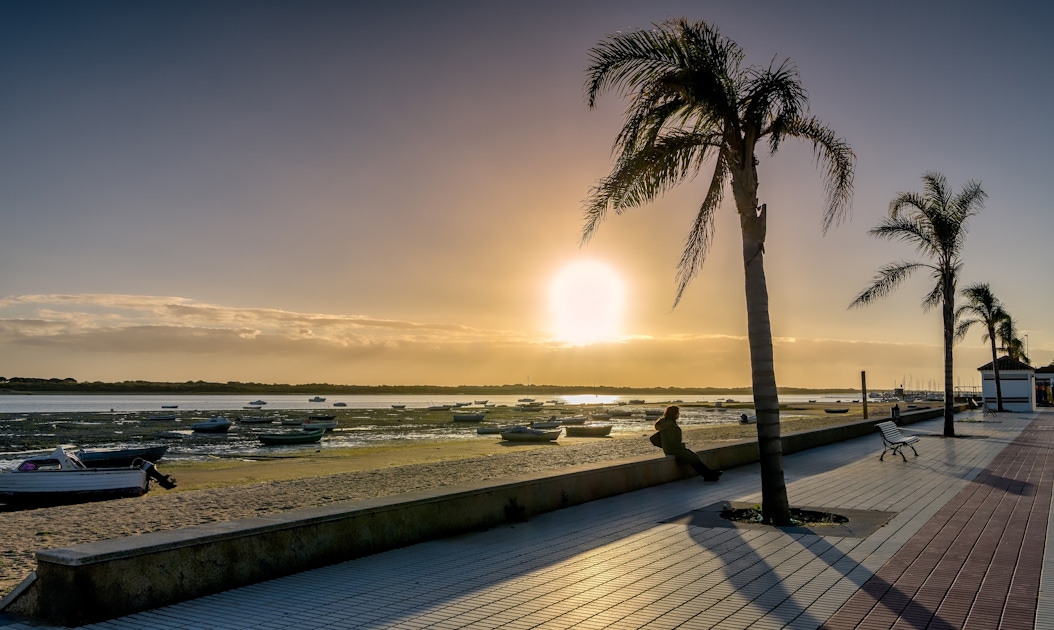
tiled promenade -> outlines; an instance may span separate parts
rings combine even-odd
[[[942,419],[910,425],[904,432],[927,435],[916,444],[919,456],[877,458],[882,449],[878,434],[785,457],[791,505],[885,512],[886,523],[871,533],[840,530],[825,533],[733,528],[708,516],[702,508],[724,501],[759,502],[758,467],[732,469],[716,484],[693,478],[541,515],[527,522],[417,545],[90,626],[102,630],[218,628],[433,628],[592,629],[609,628],[1054,628],[1054,580],[1044,559],[1050,528],[1054,446],[1054,411],[981,418],[980,413],[957,415],[958,440],[940,438]],[[41,626],[11,622],[4,630],[40,630]]]

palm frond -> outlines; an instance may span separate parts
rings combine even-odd
[[[586,199],[585,220],[581,241],[585,242],[590,239],[611,208],[619,214],[627,209],[646,204],[696,172],[710,150],[716,148],[714,135],[697,134],[675,131],[660,139],[653,145],[631,154],[622,154],[611,175],[600,180]]]
[[[870,304],[880,298],[889,294],[914,272],[921,268],[933,268],[923,263],[904,261],[899,261],[882,266],[873,278],[870,285],[863,291],[850,303],[849,308],[859,307]]]
[[[805,119],[798,117],[784,119],[779,117],[772,124],[769,135],[771,152],[775,153],[783,136],[798,137],[812,142],[816,164],[822,168],[824,173],[825,207],[822,224],[824,234],[833,225],[841,222],[850,209],[853,189],[855,155],[846,141],[836,136],[833,131],[815,117]]]
[[[685,241],[685,249],[678,264],[677,281],[677,289],[673,307],[678,305],[688,285],[702,267],[713,239],[714,227],[714,215],[723,198],[724,190],[730,175],[728,157],[724,151],[718,154],[715,168],[707,194],[697,214],[691,230]]]

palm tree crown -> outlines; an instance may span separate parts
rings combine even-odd
[[[956,196],[950,193],[945,176],[930,171],[923,176],[924,192],[900,192],[890,201],[888,217],[868,232],[875,237],[908,242],[922,255],[933,262],[898,261],[883,266],[873,278],[871,284],[854,299],[849,308],[870,304],[889,294],[916,271],[927,268],[935,284],[922,301],[924,311],[941,304],[944,327],[945,375],[945,436],[954,437],[954,424],[952,368],[952,352],[955,330],[955,294],[958,277],[962,267],[961,255],[967,233],[968,219],[978,212],[987,196],[978,182],[970,180]]]
[[[630,103],[623,127],[615,141],[616,164],[609,176],[599,181],[587,199],[583,241],[590,239],[609,210],[619,213],[648,203],[701,170],[704,164],[714,163],[710,184],[691,230],[679,266],[676,302],[704,263],[713,233],[714,213],[722,201],[726,185],[731,183],[740,215],[760,213],[756,198],[757,182],[755,147],[764,138],[773,154],[785,137],[802,138],[812,143],[817,161],[824,167],[826,203],[823,219],[823,231],[842,218],[851,201],[854,156],[849,145],[814,117],[806,117],[807,99],[796,69],[789,61],[767,67],[743,66],[743,49],[705,22],[690,22],[682,18],[657,25],[654,30],[636,30],[612,35],[591,50],[587,86],[589,107],[593,108],[602,91],[619,90],[629,94]],[[747,205],[739,205],[741,192]]]
[[[582,240],[588,241],[611,209],[618,213],[647,204],[712,162],[713,170],[705,197],[697,212],[678,265],[675,307],[689,283],[702,267],[713,236],[714,214],[730,184],[741,225],[750,352],[762,479],[762,513],[766,521],[782,525],[791,523],[782,465],[779,419],[766,281],[763,266],[768,204],[759,204],[756,147],[764,138],[773,154],[785,138],[800,138],[812,143],[816,160],[824,168],[826,200],[823,222],[824,231],[841,218],[851,200],[854,156],[849,146],[816,118],[806,116],[807,97],[794,66],[788,61],[763,67],[743,66],[744,51],[710,24],[681,19],[656,25],[652,30],[637,30],[611,35],[591,50],[586,89],[591,109],[601,93],[613,89],[630,99],[624,123],[614,142],[615,163],[610,174],[598,182],[587,198]]]

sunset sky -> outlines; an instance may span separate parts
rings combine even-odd
[[[910,246],[869,237],[896,192],[921,190],[923,172],[943,172],[955,191],[974,178],[990,196],[970,225],[961,285],[984,280],[1014,315],[1036,367],[1054,360],[1052,269],[1051,165],[1054,39],[1048,34],[1052,10],[1040,3],[882,2],[537,1],[533,2],[49,2],[0,2],[0,376],[360,384],[533,384],[702,387],[750,385],[739,227],[730,199],[719,213],[711,256],[674,310],[676,262],[710,176],[709,170],[649,206],[607,219],[592,242],[580,245],[583,201],[594,182],[607,174],[626,101],[609,92],[589,111],[583,91],[589,49],[609,34],[682,16],[710,21],[745,49],[749,65],[794,60],[814,113],[851,144],[858,158],[851,217],[822,235],[823,183],[807,144],[786,142],[775,157],[760,153],[760,199],[770,209],[766,263],[779,386],[854,387],[865,370],[872,389],[942,387],[941,313],[919,307],[932,282],[921,274],[872,307],[846,309],[883,263],[917,257]],[[979,386],[977,367],[991,359],[978,327],[955,349],[956,385]]]

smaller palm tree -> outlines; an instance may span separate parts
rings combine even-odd
[[[1001,388],[997,356],[997,348],[998,328],[1009,316],[1002,304],[994,295],[988,283],[978,283],[965,287],[961,292],[967,303],[957,309],[955,317],[958,322],[955,335],[956,340],[963,339],[972,325],[979,323],[984,325],[985,331],[982,336],[982,342],[990,342],[995,384],[997,411],[1004,411],[1002,403]]]
[[[956,285],[962,266],[961,255],[967,233],[967,220],[978,211],[987,195],[976,181],[968,182],[959,194],[951,195],[944,175],[930,171],[923,176],[924,193],[900,192],[890,201],[888,217],[868,233],[879,238],[905,241],[915,246],[917,252],[931,259],[932,263],[900,261],[884,265],[872,279],[872,283],[853,300],[849,308],[866,305],[889,294],[904,280],[920,269],[929,269],[934,285],[922,302],[924,312],[940,304],[943,320],[945,388],[944,436],[954,438],[953,353],[955,326],[955,302]]]

